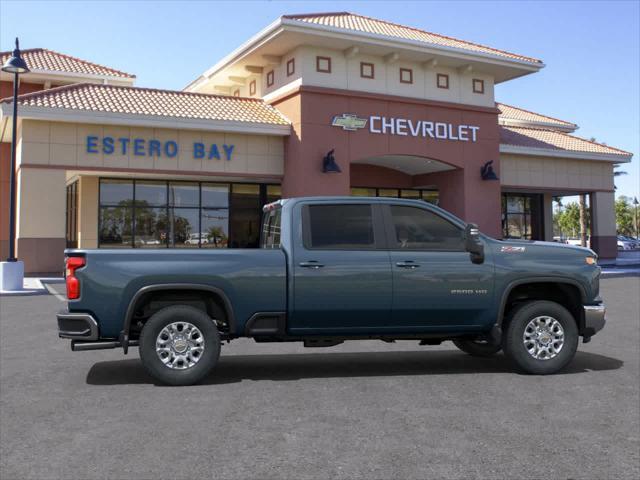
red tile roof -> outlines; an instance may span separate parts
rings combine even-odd
[[[284,15],[283,18],[309,24],[321,25],[338,29],[374,34],[406,40],[410,40],[445,47],[450,47],[480,53],[493,55],[536,64],[542,64],[541,60],[454,38],[406,26],[347,12],[330,12],[326,13],[291,15]]]
[[[259,99],[195,93],[134,87],[83,83],[54,88],[20,96],[19,105],[26,107],[38,107],[129,114],[133,114],[218,121],[251,122],[278,125],[289,125],[290,123],[279,111]],[[4,98],[0,103],[11,103],[12,98]]]
[[[508,145],[522,147],[579,153],[618,155],[622,157],[628,157],[633,154],[619,149],[554,130],[523,127],[506,126],[502,125],[500,127],[500,141],[501,145]]]
[[[134,75],[64,54],[50,50],[41,48],[21,50],[22,56],[31,70],[39,70],[63,73],[69,73],[102,76],[130,78],[128,79],[136,78]],[[4,63],[11,55],[11,51],[0,52],[0,63]]]
[[[496,103],[496,107],[501,111],[500,118],[516,120],[534,124],[538,123],[558,125],[560,127],[566,127],[572,129],[576,129],[577,125],[573,123],[537,113],[517,107],[501,103]]]

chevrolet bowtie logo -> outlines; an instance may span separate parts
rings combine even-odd
[[[343,114],[338,116],[334,116],[332,122],[332,126],[336,126],[341,127],[345,130],[351,131],[355,131],[359,129],[365,128],[367,123],[367,119],[360,118],[353,114]]]

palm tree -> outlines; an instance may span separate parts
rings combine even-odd
[[[585,247],[587,246],[586,237],[587,236],[586,231],[586,194],[579,194],[579,216],[580,234],[581,246]]]
[[[617,169],[621,166],[618,164],[614,166],[614,170],[613,174],[614,178],[617,177],[625,175],[627,175],[627,172],[625,171],[615,170]],[[614,190],[617,190],[617,186],[614,185]]]

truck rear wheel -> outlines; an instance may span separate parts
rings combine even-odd
[[[472,356],[485,357],[491,356],[499,352],[502,348],[500,343],[496,344],[488,341],[484,341],[463,339],[453,340],[454,345],[462,351]]]
[[[567,365],[573,358],[577,349],[579,334],[576,322],[570,312],[561,305],[550,301],[530,301],[516,308],[509,316],[503,343],[505,355],[519,369],[530,374],[550,374],[555,373]]]
[[[141,360],[145,368],[152,377],[165,384],[172,385],[192,385],[202,380],[211,370],[217,362],[220,354],[220,337],[216,326],[206,313],[193,307],[184,305],[174,305],[162,309],[151,316],[142,329],[139,342],[139,351]]]

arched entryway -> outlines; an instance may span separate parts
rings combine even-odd
[[[356,160],[350,164],[350,176],[352,195],[383,196],[420,199],[434,203],[458,215],[463,216],[463,195],[459,188],[458,182],[462,181],[463,170],[436,159],[410,155],[379,155]]]

